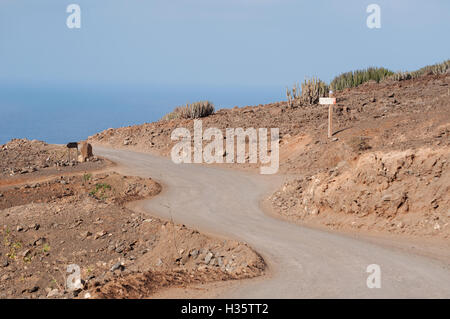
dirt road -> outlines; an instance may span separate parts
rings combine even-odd
[[[261,210],[259,203],[269,192],[279,185],[281,178],[274,176],[264,176],[227,169],[197,165],[175,165],[168,159],[147,154],[114,150],[97,147],[95,152],[119,164],[120,173],[153,178],[162,183],[164,190],[159,196],[145,203],[145,208],[150,212],[164,218],[173,218],[176,223],[182,223],[201,231],[245,241],[263,256],[268,265],[269,275],[262,280],[245,281],[245,284],[235,285],[219,297],[228,298],[416,298],[450,298],[450,267],[435,260],[345,236],[302,227],[270,217]],[[366,269],[369,264],[378,264],[381,268],[381,288],[369,289],[366,284],[367,276]]]

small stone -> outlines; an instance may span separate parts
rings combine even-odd
[[[118,253],[122,253],[124,251],[125,247],[122,245],[118,246],[116,249],[115,247],[115,252]]]
[[[27,291],[30,293],[33,293],[39,290],[39,287],[37,286],[33,286],[33,287],[28,289]]]
[[[44,238],[38,238],[38,239],[34,241],[33,245],[35,246],[39,246],[43,244],[45,240]]]
[[[16,230],[19,231],[17,232],[23,231],[23,226],[19,226],[21,225],[17,226]]]
[[[60,296],[60,293],[58,289],[55,289],[51,290],[49,293],[48,291],[47,298],[52,298]]]
[[[211,260],[213,256],[214,255],[210,252],[209,251],[205,257],[205,264],[209,264],[209,263]]]
[[[198,256],[199,252],[197,249],[193,249],[189,254],[190,256],[194,258],[194,259]]]
[[[30,225],[29,227],[30,229],[39,230],[40,226],[40,225],[35,223],[35,224]]]
[[[86,238],[93,235],[92,234],[92,233],[88,231],[85,231],[80,234],[82,238]]]
[[[96,232],[95,239],[98,239],[104,237],[107,233],[106,231],[102,231],[97,233]]]
[[[28,249],[27,249],[21,253],[21,254],[22,257],[26,257],[32,252]]]
[[[74,290],[70,293],[72,293],[74,297],[77,297],[82,290],[82,288],[78,288]]]
[[[122,263],[123,262],[119,262],[115,264],[111,267],[110,271],[113,272],[116,270],[122,270],[120,271],[124,270],[125,267],[124,266]]]

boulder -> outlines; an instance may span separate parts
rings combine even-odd
[[[80,162],[84,162],[88,159],[92,157],[93,157],[92,145],[86,142],[82,142],[80,148],[80,150],[81,154],[79,155],[78,160]]]

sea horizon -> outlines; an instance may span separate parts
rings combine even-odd
[[[40,140],[53,144],[63,144],[73,141],[79,141],[106,129],[148,123],[157,121],[170,112],[177,106],[201,100],[208,100],[214,103],[216,110],[224,108],[231,108],[235,106],[259,105],[283,100],[283,87],[275,86],[265,87],[261,86],[249,87],[238,86],[232,87],[196,87],[150,86],[146,88],[108,87],[97,88],[93,87],[64,87],[58,88],[14,85],[4,86],[0,86],[0,144],[4,144],[14,138],[23,138]]]

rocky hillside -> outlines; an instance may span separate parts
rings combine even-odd
[[[372,152],[364,154],[353,161],[340,161],[336,167],[324,172],[287,182],[282,189],[275,193],[271,198],[275,210],[282,215],[294,220],[318,225],[322,224],[334,229],[349,229],[385,231],[410,235],[450,237],[450,147],[436,149],[422,148],[416,150],[408,149],[404,151]]]
[[[297,221],[326,225],[335,229],[378,230],[409,234],[448,237],[449,231],[448,220],[450,198],[448,168],[450,144],[450,74],[428,75],[402,81],[386,80],[379,83],[369,82],[352,89],[346,89],[335,94],[338,102],[334,110],[335,132],[332,139],[327,139],[327,107],[317,105],[290,109],[285,101],[266,105],[220,110],[213,115],[203,118],[203,128],[216,127],[223,130],[228,127],[280,128],[280,173],[286,175],[289,181],[284,187],[271,197],[274,209],[282,215]],[[168,156],[174,143],[170,139],[171,131],[177,127],[193,128],[193,120],[175,120],[107,130],[90,137],[90,142],[126,149],[154,152]],[[258,165],[245,164],[240,166],[251,168]]]
[[[446,137],[450,115],[448,102],[450,75],[429,75],[413,80],[397,81],[387,80],[381,83],[366,83],[354,89],[348,89],[336,93],[338,103],[334,112],[335,128],[334,140],[327,140],[327,107],[317,105],[303,108],[287,108],[287,102],[280,102],[272,104],[220,110],[213,115],[203,118],[203,128],[216,127],[223,130],[228,127],[236,128],[263,127],[267,128],[278,127],[282,138],[282,166],[286,171],[297,172],[299,168],[310,170],[314,168],[326,168],[333,157],[342,157],[349,153],[357,155],[361,151],[367,151],[403,149],[436,143],[448,143]],[[169,121],[161,121],[134,126],[106,130],[90,137],[89,141],[95,144],[101,144],[120,148],[142,150],[168,155],[174,143],[169,139],[173,129],[179,127],[193,128],[193,120],[176,119]]]

